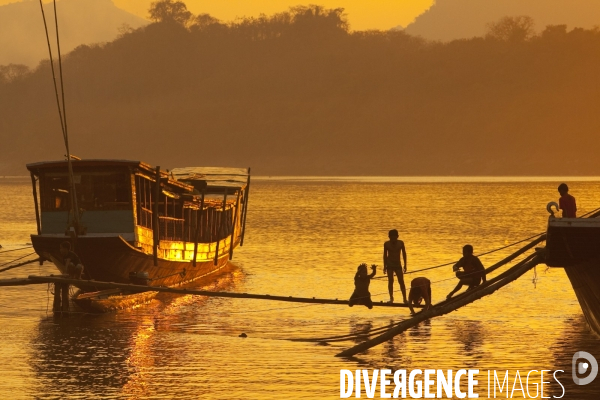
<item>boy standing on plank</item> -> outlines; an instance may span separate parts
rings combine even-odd
[[[407,258],[405,246],[403,241],[398,239],[399,235],[396,229],[389,230],[388,236],[390,240],[384,243],[383,262],[384,262],[383,273],[388,275],[388,289],[390,297],[390,303],[393,303],[394,299],[393,293],[394,279],[394,275],[395,273],[403,296],[404,303],[408,304],[406,293],[406,290],[403,278],[403,274],[407,272]],[[404,267],[402,267],[401,258],[401,253],[404,263]]]

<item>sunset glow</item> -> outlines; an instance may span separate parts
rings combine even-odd
[[[304,2],[293,0],[237,0],[215,1],[186,0],[185,2],[189,10],[195,14],[207,13],[223,21],[230,21],[240,17],[253,17],[262,14],[268,15],[284,11],[291,7],[298,5],[318,4],[330,8],[345,8],[352,30],[361,30],[377,29],[384,30],[399,26],[406,26],[433,4],[433,0],[373,0],[369,1],[359,0],[328,0]],[[144,18],[148,18],[148,9],[152,0],[114,0],[113,2],[117,7]],[[0,0],[0,5],[14,3],[14,0]]]

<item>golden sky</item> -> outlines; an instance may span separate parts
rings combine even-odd
[[[183,0],[193,14],[208,13],[219,19],[227,21],[244,16],[256,16],[263,12],[268,15],[286,10],[291,6],[313,4],[318,4],[330,8],[345,8],[352,30],[379,29],[388,29],[399,25],[406,26],[417,16],[429,8],[435,0],[294,0]],[[147,17],[147,11],[152,0],[113,0],[114,4],[118,7],[140,16]],[[16,0],[0,0],[0,5],[11,3]]]

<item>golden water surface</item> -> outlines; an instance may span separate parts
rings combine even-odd
[[[340,369],[479,369],[479,398],[487,398],[487,370],[519,371],[560,369],[567,399],[600,399],[600,378],[588,386],[575,386],[571,379],[571,358],[576,351],[585,350],[600,358],[600,340],[589,331],[564,270],[537,266],[538,282],[533,284],[533,271],[501,290],[458,311],[423,324],[352,359],[339,359],[333,355],[357,342],[332,342],[325,346],[309,342],[295,342],[287,339],[328,337],[373,329],[409,317],[404,309],[310,305],[253,300],[164,296],[136,309],[99,316],[77,314],[68,319],[54,320],[50,312],[51,298],[48,286],[0,287],[0,398],[84,398],[331,399],[340,397]],[[380,264],[388,229],[397,228],[407,247],[409,271],[457,260],[464,244],[471,243],[478,254],[544,231],[547,220],[546,203],[557,200],[557,180],[522,182],[498,179],[492,182],[452,182],[442,179],[426,181],[369,178],[361,179],[253,180],[244,246],[236,250],[233,261],[240,269],[219,278],[212,288],[238,292],[347,299],[352,292],[354,271],[360,262]],[[0,251],[24,247],[36,227],[29,179],[0,179]],[[577,198],[580,214],[600,207],[600,182],[569,182],[572,194]],[[426,276],[432,280],[434,302],[442,300],[455,284],[451,266],[406,277]],[[1,279],[57,272],[51,263],[35,264],[1,273]],[[388,300],[386,280],[374,280],[370,289],[374,301]],[[487,267],[516,249],[510,248],[480,258]],[[32,252],[28,249],[0,254],[0,265]]]

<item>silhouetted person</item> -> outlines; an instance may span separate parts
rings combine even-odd
[[[63,262],[67,270],[68,275],[72,278],[81,279],[82,274],[84,268],[79,257],[71,250],[71,244],[66,241],[61,243],[60,248],[60,253],[63,258]]]
[[[367,268],[367,264],[363,264],[358,265],[357,271],[354,278],[355,289],[349,301],[349,306],[351,307],[354,305],[364,305],[372,310],[373,306],[369,290],[370,280],[375,276],[376,272],[376,265],[371,265],[372,273],[368,275]]]
[[[388,289],[390,297],[390,302],[393,303],[394,299],[393,292],[394,274],[395,272],[403,296],[404,304],[408,303],[406,294],[406,290],[402,274],[407,272],[407,257],[404,242],[398,239],[399,235],[397,229],[389,230],[388,236],[390,240],[385,242],[384,245],[383,259],[384,265],[383,273],[388,275]],[[402,266],[400,259],[401,252],[404,263],[404,269]]]
[[[424,311],[429,310],[431,306],[431,300],[432,296],[431,291],[431,284],[430,280],[424,277],[417,277],[411,281],[411,287],[408,295],[409,305],[411,311],[414,315],[414,309],[410,306],[415,306],[420,305],[423,300],[425,301],[425,306]]]
[[[576,210],[577,212],[576,202],[574,197],[568,193],[569,189],[566,183],[561,183],[558,188],[558,190],[561,196],[559,200],[559,207],[562,211],[562,218],[576,218]]]
[[[470,244],[463,247],[463,257],[453,266],[453,270],[456,272],[456,276],[459,280],[459,282],[453,291],[450,292],[447,296],[448,300],[450,298],[465,285],[469,286],[469,290],[473,289],[481,284],[482,281],[486,283],[486,274],[485,269],[479,258],[473,255],[473,248]]]

